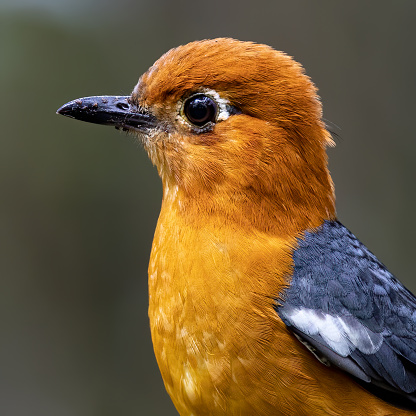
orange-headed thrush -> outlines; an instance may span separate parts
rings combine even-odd
[[[181,416],[226,415],[292,415],[301,416],[344,415],[416,415],[416,299],[336,217],[334,189],[327,165],[326,146],[333,144],[322,118],[322,111],[316,88],[298,63],[285,54],[264,45],[222,38],[195,42],[168,51],[139,80],[130,96],[100,96],[81,98],[65,104],[57,113],[84,121],[114,126],[131,133],[139,139],[157,168],[163,183],[163,202],[154,238],[149,267],[149,316],[155,354],[167,390]]]

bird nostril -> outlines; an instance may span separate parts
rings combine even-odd
[[[126,110],[125,111],[129,109],[129,105],[127,103],[123,102],[120,102],[116,104],[116,107],[122,110]]]

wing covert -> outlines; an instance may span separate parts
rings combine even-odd
[[[389,391],[403,399],[402,395],[412,403],[411,407],[416,406],[416,299],[377,259],[363,244],[338,221],[327,221],[314,232],[306,232],[304,238],[298,240],[298,246],[294,252],[294,267],[293,276],[289,286],[283,295],[281,304],[277,308],[278,314],[290,330],[318,356],[346,371],[358,379],[362,385],[370,390],[374,386],[381,391]]]

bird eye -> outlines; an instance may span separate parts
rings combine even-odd
[[[183,110],[185,115],[191,123],[199,127],[203,126],[210,122],[214,123],[216,121],[217,113],[217,105],[215,101],[210,97],[202,94],[198,94],[191,97],[185,102]]]

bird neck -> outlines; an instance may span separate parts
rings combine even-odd
[[[221,188],[214,190],[199,189],[191,194],[185,191],[175,184],[164,181],[164,196],[162,204],[161,217],[164,212],[170,212],[185,225],[200,229],[213,224],[218,228],[224,229],[237,227],[253,232],[260,232],[282,238],[300,235],[304,230],[313,229],[319,226],[326,220],[335,219],[335,199],[331,180],[328,174],[322,178],[310,183],[309,193],[301,193],[294,187],[288,190],[279,188],[279,184],[270,192],[264,189],[260,192],[254,188],[241,189],[237,190],[233,189]],[[287,194],[282,198],[280,192],[291,192],[290,198]]]

